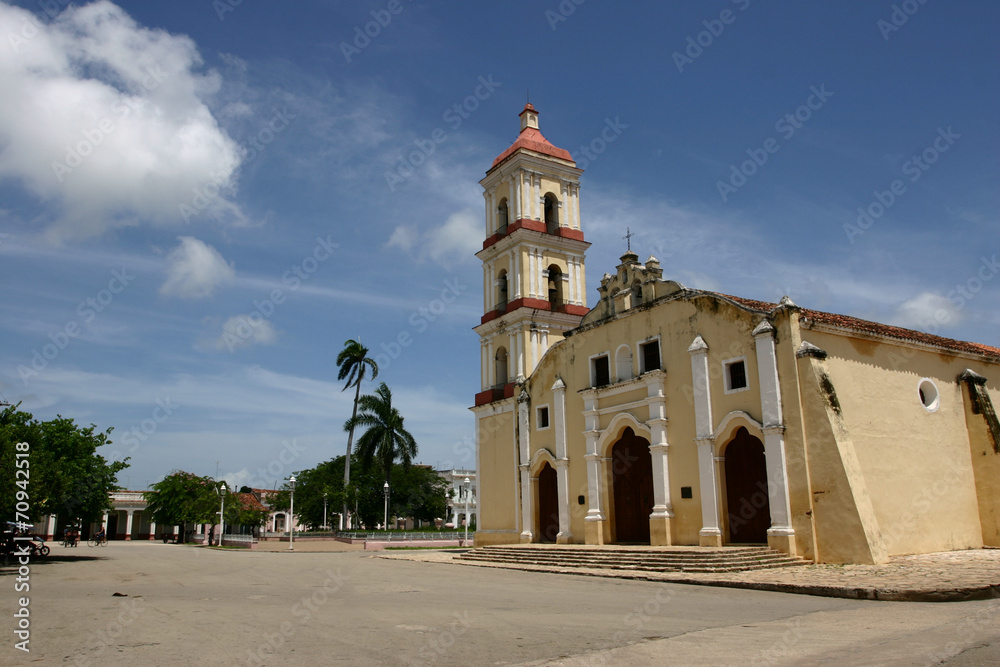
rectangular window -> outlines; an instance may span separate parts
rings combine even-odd
[[[748,388],[746,369],[746,364],[744,359],[738,359],[724,363],[724,372],[726,383],[726,392],[732,392]]]
[[[537,417],[536,421],[538,429],[544,429],[549,427],[549,410],[548,406],[537,407]]]
[[[610,384],[610,372],[609,357],[606,355],[597,357],[592,360],[592,375],[593,387],[601,387]]]
[[[661,367],[659,345],[659,340],[654,340],[640,345],[642,361],[642,368],[641,372],[645,373],[652,370],[659,370]]]

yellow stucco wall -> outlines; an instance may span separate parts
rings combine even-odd
[[[481,473],[476,476],[479,496],[479,522],[474,542],[477,546],[517,542],[519,529],[517,522],[518,503],[517,486],[517,465],[512,414],[509,410],[504,413],[480,416],[478,440],[480,444],[478,452],[478,463]],[[484,410],[492,413],[492,407]]]
[[[980,517],[984,544],[989,546],[1000,547],[1000,456],[982,415],[973,412],[967,386],[962,388],[966,406],[966,420],[970,435],[970,449],[975,480],[978,493]],[[985,385],[994,409],[1000,407],[1000,389],[996,380]]]
[[[942,354],[811,330],[802,336],[829,353],[827,361],[830,377],[842,406],[844,421],[854,445],[889,555],[978,547],[983,545],[962,389],[955,378],[972,362]],[[923,378],[930,378],[939,390],[939,408],[928,413],[919,399],[918,386]]]

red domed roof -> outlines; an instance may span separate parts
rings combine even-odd
[[[531,127],[522,123],[522,129],[516,141],[495,159],[490,170],[491,171],[497,167],[518,150],[523,149],[571,162],[573,159],[569,151],[555,146],[548,141],[537,128]],[[529,102],[520,115],[529,112],[538,113]]]

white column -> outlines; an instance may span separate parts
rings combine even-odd
[[[515,216],[514,215],[515,221],[521,219],[522,215],[522,198],[523,176],[523,172],[519,170],[514,175],[514,188],[515,194],[514,198],[515,204],[514,210]]]
[[[719,519],[717,493],[717,483],[715,471],[714,440],[710,439],[706,440],[697,439],[698,447],[699,479],[701,491],[703,526],[699,533],[701,537],[703,546],[721,543],[721,529],[719,525]]]
[[[565,215],[565,220],[560,220],[561,224],[568,228],[573,228],[573,209],[571,201],[572,184],[564,181],[561,184],[561,201],[566,204],[563,208]]]
[[[488,345],[486,339],[481,339],[481,391],[485,391],[490,386],[489,381],[489,360]]]
[[[493,290],[493,286],[489,278],[489,264],[484,264],[482,268],[483,272],[483,314],[491,310],[491,305],[490,301]]]
[[[133,516],[134,510],[130,509],[126,510],[127,514],[126,527],[125,536],[124,540],[131,540],[131,536],[133,524]]]
[[[585,421],[586,455],[588,479],[588,511],[585,521],[602,521],[606,518],[602,511],[601,492],[601,462],[597,448],[600,435],[596,396],[584,398],[585,405],[584,410]]]
[[[579,184],[572,184],[571,206],[574,229],[581,229],[581,221],[579,207]]]
[[[544,267],[544,254],[542,249],[536,249],[535,264],[536,296],[541,299],[547,299],[547,287],[544,282],[542,274]]]
[[[528,215],[531,219],[536,220],[538,219],[538,208],[536,194],[537,190],[535,173],[527,173],[528,185],[526,196],[529,200],[526,204]]]
[[[577,269],[572,256],[567,256],[567,280],[566,299],[565,303],[570,304],[575,304],[576,288],[576,273]]]
[[[755,341],[763,421],[763,428],[771,524],[767,534],[777,536],[793,536],[794,531],[791,525],[791,517],[786,458],[783,436],[784,430],[779,381],[776,360],[774,329],[769,320],[764,320],[752,331]]]
[[[553,395],[553,419],[555,440],[557,484],[559,523],[559,531],[557,535],[557,543],[572,543],[571,522],[571,511],[568,474],[569,461],[567,451],[566,432],[565,395],[566,387],[561,378],[557,378],[552,387]]]
[[[484,217],[486,229],[486,236],[488,237],[494,233],[494,228],[492,224],[491,209],[491,198],[489,193],[485,192],[483,194],[484,199],[485,215]]]
[[[513,292],[513,296],[509,299],[512,300],[522,297],[522,273],[521,275],[522,261],[520,247],[518,246],[511,250],[514,279]]]
[[[719,523],[718,494],[718,486],[714,453],[711,401],[709,389],[708,347],[701,336],[697,336],[687,351],[691,356],[694,405],[696,428],[696,441],[698,445],[699,479],[703,521],[703,527],[700,532],[702,545],[721,544],[721,531]]]
[[[149,535],[148,540],[155,540],[156,524],[152,519],[149,523]]]
[[[525,364],[523,344],[524,338],[523,332],[518,324],[514,336],[516,351],[516,371],[513,379],[522,383],[527,376],[527,371]]]
[[[532,487],[529,468],[530,458],[529,419],[528,421],[529,399],[527,392],[522,390],[518,398],[518,445],[521,486],[522,528],[520,535],[521,542],[531,542],[535,531],[533,529],[535,521],[532,505]]]
[[[670,498],[668,455],[669,445],[667,435],[666,400],[665,395],[665,379],[662,371],[654,371],[647,374],[650,378],[647,388],[647,394],[649,398],[649,419],[647,423],[651,430],[651,439],[650,450],[653,468],[654,504],[651,518],[672,518],[674,514]]]
[[[527,279],[528,283],[527,290],[527,297],[532,298],[537,297],[537,294],[535,280],[535,263],[534,258],[535,252],[535,248],[527,247]]]
[[[536,257],[537,264],[536,269],[536,279],[538,286],[538,297],[542,299],[548,299],[546,278],[545,277],[544,252],[540,248]]]
[[[488,385],[484,389],[495,386],[497,382],[496,378],[495,357],[495,351],[493,345],[493,340],[491,337],[487,344],[487,375]]]
[[[578,300],[577,305],[584,306],[586,305],[586,296],[584,293],[584,277],[583,262],[581,258],[577,258],[577,263],[578,267],[577,274],[577,290]]]
[[[516,353],[517,339],[515,328],[512,327],[506,331],[508,335],[507,356],[507,382],[513,382],[517,375],[517,355]]]
[[[490,236],[498,231],[498,217],[496,197],[495,191],[489,193],[488,201],[487,204],[489,208],[488,217],[490,228]]]

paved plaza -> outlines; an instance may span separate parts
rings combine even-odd
[[[709,586],[457,565],[438,552],[286,551],[239,551],[180,545],[112,542],[106,549],[53,547],[51,557],[31,564],[29,594],[14,593],[16,570],[2,568],[4,635],[1,664],[118,665],[222,664],[233,665],[600,665],[689,664],[838,665],[842,664],[951,665],[995,664],[1000,657],[1000,598],[944,603],[857,600]],[[30,595],[30,654],[14,650],[13,618],[19,595]]]

